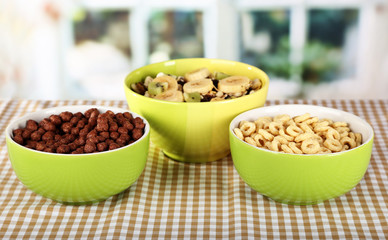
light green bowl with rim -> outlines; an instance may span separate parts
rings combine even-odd
[[[204,163],[214,161],[222,158],[230,154],[228,135],[228,127],[231,120],[240,113],[255,108],[263,106],[266,100],[269,83],[269,78],[263,71],[256,67],[240,62],[218,59],[196,58],[191,58],[187,59],[179,59],[147,65],[135,70],[128,75],[124,82],[125,95],[130,109],[135,112],[145,117],[150,122],[151,130],[151,140],[157,147],[161,148],[166,155],[174,160],[186,162]],[[263,84],[262,88],[252,94],[229,100],[213,102],[172,102],[146,97],[135,92],[130,88],[130,84],[142,81],[147,76],[154,76],[161,72],[178,76],[182,76],[186,73],[202,67],[208,68],[210,72],[219,71],[227,74],[247,76],[251,79],[259,78]]]
[[[312,105],[276,105],[250,110],[239,115],[230,122],[229,132],[231,153],[234,165],[242,180],[253,189],[265,196],[282,203],[302,205],[315,204],[343,195],[355,187],[363,177],[369,164],[371,156],[374,136],[373,130],[369,123],[354,114],[336,109]],[[295,116],[307,113],[320,118],[327,118],[336,121],[343,121],[348,122],[352,131],[361,133],[363,141],[360,146],[343,152],[324,154],[291,154],[276,152],[253,146],[239,139],[232,130],[243,120],[253,121],[260,117],[287,114],[291,116]]]
[[[90,108],[96,108],[102,112],[110,110],[116,113],[129,111],[126,109],[88,105],[81,106],[68,106],[49,108],[26,114],[26,115],[11,122],[5,130],[7,148],[12,167],[18,179],[29,189],[38,194],[59,202],[73,204],[85,204],[100,201],[108,198],[123,191],[132,185],[136,181],[143,171],[146,163],[149,146],[149,124],[146,119],[135,113],[131,112],[133,116],[142,118],[145,124],[144,133],[142,137],[133,143],[117,149],[103,152],[87,154],[62,154],[42,152],[27,148],[15,142],[12,138],[12,130],[25,126],[27,120],[31,119],[38,121],[48,117],[52,114],[58,114],[62,112],[67,111],[74,113],[79,112],[83,113]]]

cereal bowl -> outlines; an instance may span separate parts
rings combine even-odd
[[[119,108],[96,106],[82,105],[84,106],[65,106],[45,109],[30,113],[10,123],[6,129],[5,133],[9,157],[13,169],[18,179],[29,189],[38,194],[56,201],[65,203],[80,204],[94,202],[106,199],[130,187],[138,178],[144,169],[147,157],[149,145],[149,125],[146,119],[132,112],[133,117],[140,117],[143,121],[145,125],[142,136],[134,142],[124,146],[111,150],[101,152],[78,154],[68,154],[50,153],[36,150],[20,145],[14,140],[13,131],[26,125],[26,120],[34,120],[38,122],[52,115],[67,111],[72,113],[83,112],[91,108],[97,108],[101,113],[109,110],[115,113],[129,112],[128,110]]]
[[[161,148],[165,154],[171,158],[179,161],[200,163],[214,161],[226,156],[230,153],[228,138],[228,127],[231,120],[240,113],[255,108],[263,106],[265,102],[267,94],[269,82],[268,76],[261,70],[256,67],[246,64],[233,61],[214,59],[197,58],[195,59],[180,59],[147,65],[132,72],[126,77],[124,85],[127,101],[131,110],[145,117],[149,121],[151,128],[151,141],[157,146]],[[131,84],[143,81],[146,76],[154,76],[161,72],[180,76],[186,73],[202,67],[208,68],[211,72],[218,71],[233,75],[241,75],[252,79],[256,78],[261,80],[262,84],[261,89],[251,94],[233,99],[223,101],[209,102],[173,102],[151,98],[142,95],[135,92],[130,88]]]
[[[349,191],[358,184],[366,172],[371,156],[374,135],[372,127],[364,120],[354,114],[330,108],[311,105],[275,105],[251,110],[243,113],[234,118],[230,125],[229,130],[231,153],[235,168],[243,181],[249,186],[261,194],[281,203],[303,205],[319,203],[339,196]],[[260,117],[268,116],[272,117],[285,114],[293,117],[308,113],[321,119],[329,119],[348,123],[351,130],[362,134],[362,143],[357,147],[344,151],[332,153],[308,154],[300,154],[277,152],[251,145],[237,137],[234,131],[241,121],[254,121]]]

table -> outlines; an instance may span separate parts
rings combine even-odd
[[[35,194],[20,183],[13,171],[6,150],[4,134],[0,137],[0,238],[37,238],[116,239],[120,238],[133,239],[179,238],[183,239],[223,238],[227,239],[290,238],[294,239],[307,238],[388,239],[388,150],[388,100],[283,100],[281,101],[267,101],[265,105],[297,103],[321,105],[340,109],[351,112],[365,119],[373,126],[375,133],[375,141],[371,161],[365,176],[357,186],[345,195],[316,205],[300,206],[280,204],[259,194],[251,189],[241,180],[234,167],[230,156],[217,161],[205,164],[192,164],[176,162],[164,156],[160,149],[151,143],[145,170],[136,183],[123,192],[99,203],[81,206],[63,205]],[[49,101],[27,100],[0,100],[0,128],[3,133],[6,126],[11,120],[29,112],[44,108],[62,105],[94,104],[127,108],[126,101]]]

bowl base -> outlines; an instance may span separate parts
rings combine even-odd
[[[229,152],[215,156],[207,157],[208,158],[192,157],[188,157],[182,156],[167,152],[168,151],[163,150],[162,151],[164,154],[165,155],[172,160],[179,162],[194,163],[204,163],[216,161],[221,159],[225,157],[229,154]]]
[[[307,201],[298,201],[288,200],[280,199],[276,199],[263,195],[266,198],[271,201],[271,200],[277,203],[289,205],[302,206],[312,205],[316,205],[321,203],[325,201],[325,200]]]

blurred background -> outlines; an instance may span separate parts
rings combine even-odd
[[[385,98],[388,91],[388,0],[280,0],[276,1],[258,0],[142,0],[11,0],[0,0],[0,98],[47,99],[124,99],[123,80],[130,71],[147,64],[177,58],[200,57],[230,59],[255,65],[267,72],[271,78],[268,99],[340,99]]]

